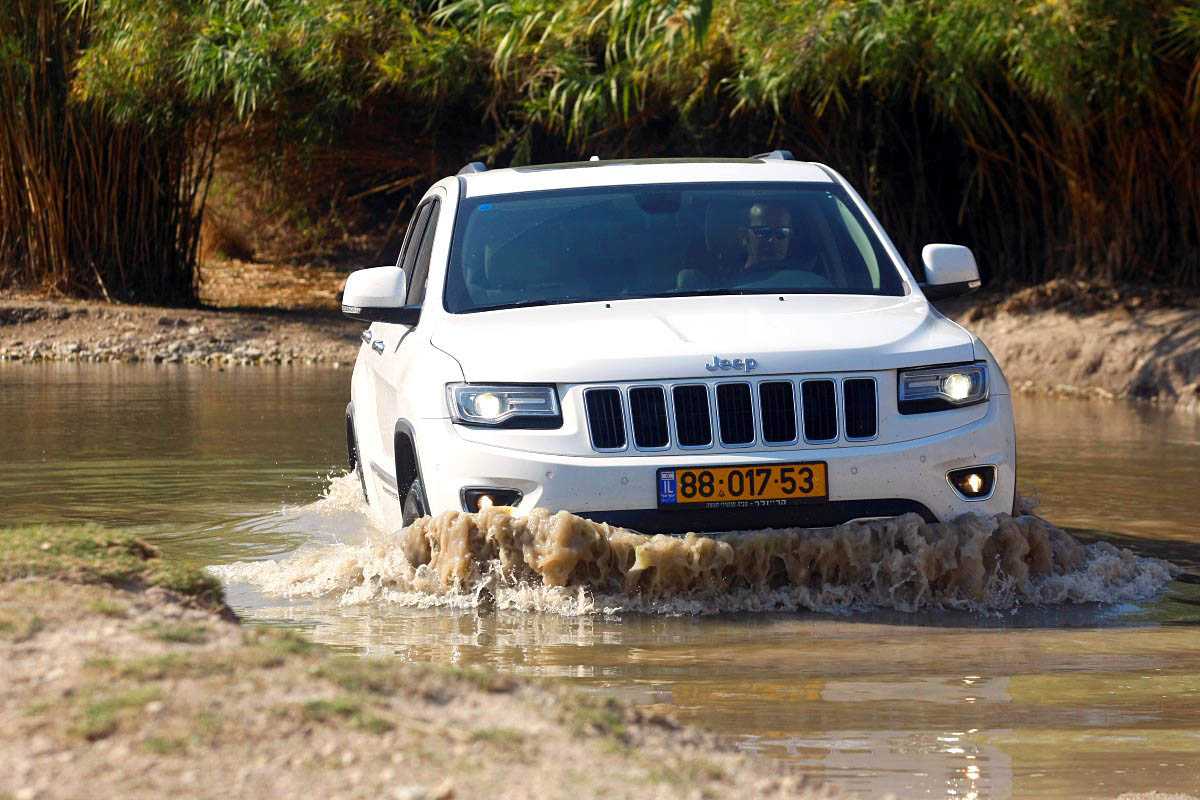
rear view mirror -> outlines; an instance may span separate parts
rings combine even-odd
[[[354,271],[348,276],[342,296],[342,312],[350,317],[365,322],[383,322],[410,325],[416,325],[420,315],[420,306],[408,306],[404,304],[407,287],[406,274],[397,266],[385,266]]]
[[[927,244],[921,252],[925,270],[925,281],[922,285],[923,292],[928,299],[933,300],[944,299],[962,295],[980,287],[981,283],[976,262],[971,250],[963,246],[948,244]]]

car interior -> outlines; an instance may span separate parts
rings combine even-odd
[[[536,303],[554,303],[684,294],[779,292],[895,293],[880,268],[880,249],[845,203],[830,191],[674,189],[632,187],[620,191],[606,190],[534,193],[482,202],[467,210],[452,254],[459,280],[448,282],[447,300],[452,311]],[[773,263],[748,264],[749,215],[754,203],[768,203],[790,219],[785,255]]]

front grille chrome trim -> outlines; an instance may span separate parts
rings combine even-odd
[[[653,454],[716,451],[738,452],[749,449],[774,450],[809,446],[860,445],[880,440],[883,432],[882,383],[877,375],[860,373],[804,374],[749,376],[744,380],[694,379],[625,382],[579,386],[583,420],[591,451],[603,454]],[[753,440],[744,443],[724,441],[720,417],[719,388],[728,385],[748,386]],[[665,406],[667,444],[660,446],[639,445],[637,427],[634,421],[634,396],[639,389],[659,390]],[[624,428],[624,443],[621,447],[597,448],[592,416],[588,410],[588,396],[597,391],[615,392],[620,409],[620,423]],[[687,445],[680,442],[680,418],[675,391],[685,388],[702,390],[708,413],[708,441],[702,444]],[[791,395],[795,437],[790,441],[767,440],[768,416],[762,392],[769,384],[786,386]],[[851,421],[846,404],[847,382],[862,380],[872,382],[874,393],[875,434],[870,437],[850,436]],[[832,384],[832,438],[821,439],[809,438],[806,418],[809,411],[804,395],[804,385],[816,382]],[[785,399],[780,395],[771,398],[771,404],[782,406]],[[776,419],[775,430],[787,429]]]
[[[769,378],[758,381],[755,387],[754,400],[757,405],[757,409],[759,424],[758,434],[762,443],[765,447],[783,447],[794,446],[801,441],[801,429],[802,419],[796,386],[794,380]],[[763,406],[762,395],[764,387],[769,385],[777,385],[787,387],[791,397],[792,413],[793,436],[786,440],[772,440],[767,438],[766,431],[766,412]]]
[[[629,438],[634,449],[640,452],[663,452],[671,449],[674,442],[674,419],[672,411],[672,405],[668,397],[668,387],[661,384],[635,384],[625,387],[624,398],[626,413],[631,434]],[[664,412],[666,431],[666,443],[661,446],[645,446],[638,443],[637,427],[633,417],[633,393],[640,389],[651,389],[656,390],[661,394],[664,405]]]
[[[602,453],[618,453],[627,451],[630,438],[630,428],[628,419],[627,404],[624,397],[624,393],[619,386],[595,386],[587,388],[584,392],[584,415],[587,425],[589,441],[594,451]],[[601,392],[615,392],[621,413],[620,419],[625,429],[623,433],[623,441],[620,447],[601,448],[596,445],[596,433],[593,429],[592,417],[587,404],[589,395]]]
[[[839,394],[839,383],[835,378],[827,377],[815,377],[798,380],[799,398],[799,416],[801,431],[804,441],[810,444],[830,444],[838,441],[841,427],[839,416],[840,407]],[[829,438],[814,438],[809,436],[807,420],[809,412],[808,408],[809,404],[803,393],[806,385],[824,383],[831,385],[833,405],[833,436]]]
[[[880,432],[879,386],[878,380],[873,376],[852,376],[841,379],[838,394],[843,407],[842,418],[846,441],[858,443],[874,441],[879,438]],[[874,431],[873,435],[865,437],[850,436],[850,413],[845,407],[845,401],[846,383],[854,381],[868,381],[873,384],[874,404],[873,414],[874,418]]]
[[[709,384],[690,382],[670,385],[670,404],[675,422],[675,427],[673,431],[675,435],[675,444],[679,449],[692,451],[713,449],[716,440],[715,417],[716,413],[713,400],[713,391]],[[697,444],[691,445],[683,444],[679,435],[680,417],[677,406],[676,391],[680,389],[693,387],[703,389],[705,393],[709,422],[708,441],[703,444]]]
[[[755,413],[754,402],[755,393],[753,384],[747,381],[725,381],[714,385],[713,392],[715,402],[711,405],[715,418],[716,434],[722,448],[739,449],[753,448],[758,444],[759,436],[759,419]],[[750,440],[743,442],[725,442],[721,424],[720,401],[720,389],[727,386],[745,386],[749,401],[750,409]]]

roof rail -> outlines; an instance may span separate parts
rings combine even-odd
[[[467,164],[460,169],[457,174],[462,175],[478,173],[487,171],[487,166],[482,162],[478,161],[474,161]]]
[[[792,161],[796,160],[794,156],[790,150],[775,150],[768,152],[755,155],[750,158],[756,159],[762,159],[785,160]]]

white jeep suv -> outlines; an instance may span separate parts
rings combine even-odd
[[[929,299],[966,292],[980,285],[975,259],[967,248],[936,243],[923,249],[925,283],[918,283],[862,198],[833,170],[777,151],[752,158],[598,161],[489,170],[477,162],[431,186],[413,215],[396,265],[351,273],[342,298],[344,313],[369,324],[354,370],[347,419],[348,450],[368,501],[399,524],[429,513],[478,510],[482,502],[513,507],[518,514],[540,506],[655,534],[823,525],[914,512],[931,521],[1014,509],[1015,439],[1009,387],[982,341],[931,308]]]

